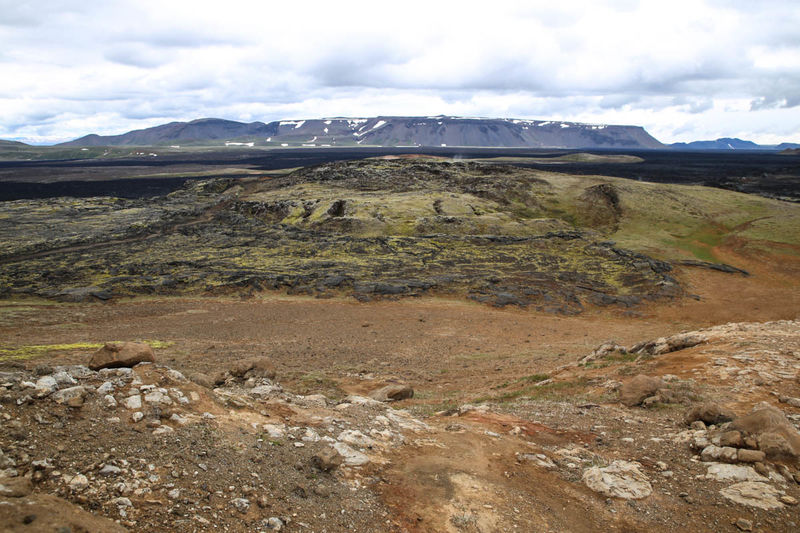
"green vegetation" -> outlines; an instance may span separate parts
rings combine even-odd
[[[354,294],[363,298],[420,294],[431,292],[454,294],[495,305],[520,305],[564,313],[581,312],[585,303],[605,305],[674,296],[681,292],[667,275],[668,266],[649,258],[718,260],[719,247],[736,245],[737,249],[800,256],[800,205],[706,187],[653,184],[598,176],[574,176],[486,163],[380,159],[321,165],[266,179],[198,181],[165,197],[138,201],[109,198],[35,200],[3,203],[0,212],[0,295],[15,288],[37,296],[50,296],[62,289],[93,286],[112,291],[116,296],[246,292],[280,289],[296,295]]]
[[[30,345],[11,348],[0,348],[0,362],[12,360],[23,360],[47,355],[56,352],[84,350],[96,350],[102,347],[105,343],[87,343],[82,343],[57,344],[39,345]],[[154,340],[142,340],[141,342],[145,343],[156,349],[162,349],[173,345],[173,342]]]
[[[474,403],[497,402],[502,403],[525,399],[533,401],[540,401],[547,400],[554,401],[558,400],[582,398],[581,394],[588,384],[587,378],[580,378],[580,379],[568,381],[559,381],[537,385],[536,382],[518,389],[493,396],[485,396],[474,399]]]

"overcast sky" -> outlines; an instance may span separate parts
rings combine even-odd
[[[662,142],[738,137],[765,143],[800,142],[800,0],[750,0],[478,1],[405,0],[398,2],[333,0],[300,2],[167,0],[105,1],[68,0],[0,1],[0,138],[44,142],[62,141],[89,133],[114,134],[176,120],[215,117],[246,121],[339,116],[409,115],[451,115],[548,119],[641,125]]]

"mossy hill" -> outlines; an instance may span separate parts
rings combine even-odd
[[[486,163],[380,159],[330,164],[301,169],[281,178],[196,181],[169,195],[145,201],[110,198],[30,200],[0,203],[0,293],[55,297],[86,286],[115,295],[227,293],[277,290],[321,296],[343,294],[362,299],[437,294],[466,297],[495,305],[519,305],[553,312],[577,313],[587,305],[636,305],[644,300],[677,297],[683,294],[666,259],[714,259],[712,247],[732,237],[767,250],[773,242],[797,251],[800,206],[737,193],[699,187],[652,184],[605,177],[572,176]]]

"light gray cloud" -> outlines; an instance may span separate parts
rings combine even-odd
[[[747,2],[704,0],[530,1],[497,0],[474,7],[463,2],[406,0],[401,6],[363,0],[340,3],[310,1],[298,6],[249,0],[227,3],[181,0],[168,2],[149,0],[91,3],[68,0],[48,1],[46,10],[36,3],[0,1],[0,138],[21,137],[54,141],[94,132],[117,133],[162,122],[210,116],[247,120],[314,117],[326,115],[449,114],[555,119],[641,124],[665,142],[736,134],[763,141],[800,139],[800,4],[794,0]]]

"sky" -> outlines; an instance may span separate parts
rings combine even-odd
[[[70,0],[0,1],[0,138],[37,143],[60,142],[90,133],[115,134],[177,120],[215,117],[249,122],[341,116],[444,115],[520,118],[641,125],[662,142],[738,137],[762,143],[800,142],[800,0],[756,0],[468,1],[251,1],[153,0],[87,2]]]

